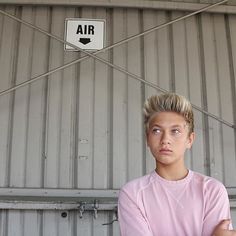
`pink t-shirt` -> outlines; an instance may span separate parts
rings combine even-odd
[[[169,181],[161,177],[154,171],[150,174],[134,180],[124,185],[120,191],[119,196],[118,209],[118,213],[121,235],[124,236],[211,236],[214,229],[219,222],[224,219],[230,219],[230,206],[227,192],[222,183],[212,178],[189,170],[188,174],[184,179],[177,181]]]

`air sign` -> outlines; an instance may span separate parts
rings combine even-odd
[[[89,19],[72,18],[68,18],[65,22],[65,40],[70,43],[71,43],[80,48],[86,50],[99,50],[104,48],[104,44],[105,44],[104,40],[105,30],[105,20]],[[65,45],[65,50],[75,51],[79,50],[68,45]]]

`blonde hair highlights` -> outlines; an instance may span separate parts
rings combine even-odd
[[[166,94],[158,95],[154,95],[150,97],[145,101],[143,110],[144,116],[144,121],[146,132],[148,131],[149,127],[149,123],[150,119],[155,113],[168,111],[171,112],[175,112],[183,116],[188,125],[189,129],[189,134],[193,132],[194,130],[194,117],[192,108],[191,104],[184,96],[178,95],[174,93],[164,93]]]

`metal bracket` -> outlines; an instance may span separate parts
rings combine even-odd
[[[96,198],[94,201],[94,219],[97,219],[98,215],[97,214],[99,206],[98,200]]]
[[[98,211],[111,211],[115,212],[116,216],[116,220],[117,218],[117,204],[109,203],[99,203],[99,200],[95,198],[93,202],[87,202],[83,201],[79,202],[78,211],[79,209],[79,216],[82,220],[83,216],[83,213],[87,211],[92,211],[94,219],[97,219],[98,217]],[[107,224],[102,224],[105,225]],[[115,219],[114,221],[116,221]]]
[[[115,216],[115,220],[114,218],[111,222],[105,223],[101,224],[105,226],[106,225],[111,225],[115,222],[118,221],[118,209],[117,206],[114,210]]]
[[[79,216],[82,220],[83,217],[83,214],[85,210],[85,208],[86,202],[80,202],[80,204],[78,208],[79,208]]]

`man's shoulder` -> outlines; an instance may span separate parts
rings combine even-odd
[[[220,181],[215,178],[196,172],[193,172],[193,178],[196,183],[200,184],[207,190],[212,190],[214,189],[223,190],[225,189],[224,185]]]
[[[152,172],[148,174],[138,178],[132,180],[128,182],[124,185],[122,186],[121,191],[137,193],[138,192],[141,190],[145,189],[147,187],[153,182],[154,178],[153,179],[154,172]]]

